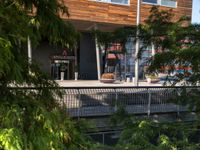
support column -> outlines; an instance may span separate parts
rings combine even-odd
[[[137,39],[136,38],[136,43],[135,58],[135,74],[134,85],[137,86],[139,85],[139,61],[138,56],[140,44],[139,42],[140,42],[138,37],[136,37]]]
[[[97,70],[98,80],[102,79],[101,78],[101,72],[100,59],[100,52],[98,44],[98,40],[96,36],[95,35],[95,40],[96,52],[96,56]],[[97,26],[95,26],[95,29],[97,29]]]
[[[78,58],[77,52],[78,54],[77,50],[78,51],[77,47],[75,47],[75,55],[74,68],[74,79],[77,80],[78,80],[78,59],[77,56]]]
[[[30,37],[28,35],[27,40],[28,54],[28,69],[30,75],[31,73],[30,66],[29,66],[32,62],[32,50]]]
[[[136,40],[135,55],[135,78],[134,82],[135,86],[136,86],[140,85],[138,84],[139,78],[139,61],[138,56],[140,45],[139,36],[138,38],[139,34],[139,31],[138,26],[140,23],[140,7],[141,3],[140,0],[138,0],[137,3],[137,14],[136,23],[137,27]]]
[[[151,43],[152,53],[152,57],[154,57],[155,53],[155,47],[152,41]]]
[[[27,39],[27,43],[28,51],[28,61],[30,65],[32,62],[32,50],[30,37],[28,35]]]

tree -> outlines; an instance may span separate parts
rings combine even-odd
[[[76,126],[78,125],[69,118],[56,97],[61,97],[63,91],[58,90],[56,83],[48,78],[48,76],[41,71],[36,64],[29,64],[25,55],[27,36],[30,36],[31,40],[36,44],[44,37],[48,38],[52,44],[60,44],[64,46],[68,45],[72,47],[76,44],[77,33],[73,27],[69,22],[65,22],[61,19],[59,14],[68,15],[67,7],[62,4],[61,1],[53,0],[46,1],[44,0],[5,0],[0,2],[0,110],[0,149],[11,150],[26,150],[36,149],[40,150],[55,149],[87,149],[91,146],[88,141],[81,133]]]
[[[146,20],[146,24],[143,28],[146,30],[145,34],[142,39],[146,45],[150,45],[153,41],[156,50],[160,51],[153,58],[150,62],[150,66],[149,70],[152,72],[160,72],[165,68],[169,75],[174,72],[176,72],[174,79],[175,80],[174,84],[179,83],[184,80],[186,85],[190,84],[195,85],[199,82],[199,58],[197,57],[199,53],[199,49],[200,43],[199,44],[200,25],[191,25],[187,22],[189,21],[187,17],[181,17],[178,21],[174,22],[172,20],[173,16],[171,12],[159,11],[157,7],[153,7],[150,17]],[[176,70],[180,70],[177,73]]]
[[[140,149],[147,150],[179,150],[177,149],[186,150],[190,150],[188,149],[196,150],[200,148],[199,141],[198,142],[199,137],[197,136],[198,134],[198,128],[197,124],[191,123],[178,122],[170,123],[166,122],[162,123],[158,122],[154,122],[148,119],[136,119],[132,117],[129,117],[129,124],[125,125],[115,149],[119,150],[123,149],[132,150],[132,149],[137,150],[142,150]],[[194,140],[195,137],[198,140]]]
[[[122,48],[121,54],[122,53],[126,53],[126,48],[125,46],[128,40],[128,38],[133,37],[135,37],[136,33],[136,27],[126,27],[128,28],[123,27],[122,28],[118,28],[115,30],[111,32],[105,32],[98,30],[93,31],[95,36],[97,37],[98,43],[101,51],[105,51],[104,52],[102,59],[103,64],[101,65],[103,66],[102,73],[106,72],[105,71],[106,59],[106,55],[107,57],[109,47],[113,44],[117,44],[115,43],[121,44]],[[118,59],[118,57],[116,53],[114,53],[117,59]],[[102,48],[103,46],[103,50]]]
[[[124,130],[123,130],[118,143],[115,149],[143,149],[148,150],[152,149],[157,150],[179,150],[177,149],[187,150],[191,149],[196,150],[200,148],[199,137],[199,114],[200,110],[199,95],[200,97],[199,87],[192,87],[199,83],[200,60],[199,56],[200,48],[200,42],[199,38],[200,32],[200,25],[189,25],[187,17],[182,17],[176,22],[172,22],[173,14],[169,11],[161,11],[156,7],[152,7],[151,14],[146,21],[146,24],[141,26],[140,37],[144,44],[140,51],[142,53],[142,49],[154,43],[155,47],[159,51],[153,56],[149,62],[149,72],[158,73],[166,69],[169,76],[178,69],[182,69],[182,72],[177,72],[173,77],[175,81],[173,85],[182,81],[185,80],[184,86],[193,85],[189,88],[179,87],[179,93],[172,102],[189,106],[190,110],[196,112],[197,120],[190,122],[181,121],[172,123],[163,122],[165,123],[156,122],[146,119],[139,120],[126,115],[122,117],[121,115],[116,115],[118,121],[118,125],[123,123]]]

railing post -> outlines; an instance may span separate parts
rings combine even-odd
[[[114,88],[115,94],[115,103],[114,110],[116,113],[117,109],[117,104],[118,98],[118,94],[116,90],[116,88]]]
[[[105,136],[103,132],[103,138],[102,136],[103,140],[103,145],[105,145]]]
[[[180,116],[180,105],[179,107],[180,103],[178,101],[177,108],[177,116]],[[177,88],[179,89],[177,91],[179,92],[177,92],[179,97],[180,95],[181,97],[181,89]]]
[[[77,89],[78,91],[78,121],[80,118],[80,111],[81,99],[81,95],[79,89]]]
[[[147,108],[148,106],[147,110],[148,108],[147,112],[148,118],[150,116],[151,110],[151,89],[150,91],[148,87],[147,89],[148,93],[148,104]]]
[[[63,107],[67,107],[65,105],[66,91],[64,88],[64,95],[63,93],[61,100],[62,98],[62,106],[64,110],[65,108]]]

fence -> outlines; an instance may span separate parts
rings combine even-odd
[[[64,90],[64,94],[62,98],[63,99],[59,99],[59,103],[65,108],[68,114],[72,117],[83,117],[102,116],[111,115],[117,111],[121,106],[130,114],[145,114],[149,115],[153,113],[168,113],[175,112],[177,113],[187,111],[187,106],[178,105],[170,100],[175,99],[179,96],[182,90],[182,87],[61,87],[60,89]],[[27,92],[35,97],[38,93],[42,93],[43,89],[39,88],[14,88],[14,90],[28,93]],[[198,87],[186,87],[187,91],[194,89],[198,89]]]
[[[73,88],[64,88],[66,93],[64,97],[63,96],[63,101],[64,105],[67,109],[68,114],[73,117],[83,117],[100,116],[111,115],[115,112],[122,106],[129,114],[145,114],[149,115],[152,113],[168,113],[175,112],[179,113],[180,112],[187,111],[187,107],[185,106],[178,105],[171,101],[171,100],[176,98],[180,93],[182,89],[181,87],[94,87],[77,87]]]

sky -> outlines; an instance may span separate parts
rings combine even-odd
[[[200,23],[200,0],[193,0],[192,16],[192,23]]]

